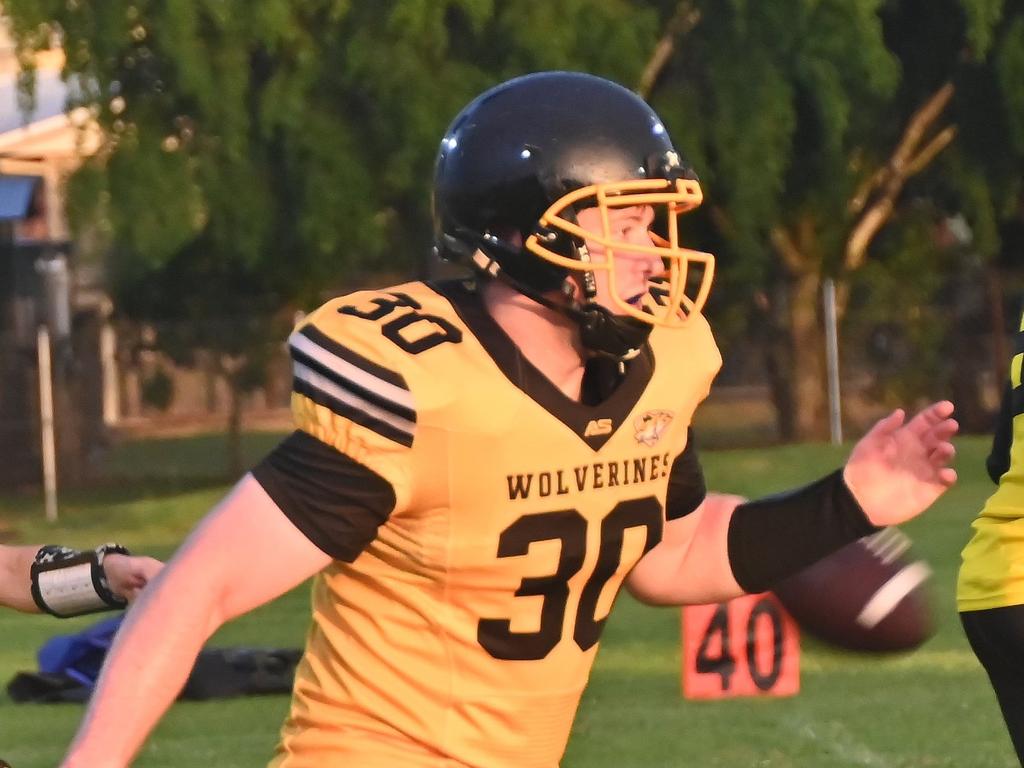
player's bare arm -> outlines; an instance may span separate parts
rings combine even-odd
[[[675,605],[724,601],[743,593],[732,572],[726,555],[729,524],[733,510],[746,499],[730,494],[709,493],[697,509],[688,515],[666,523],[662,541],[637,563],[626,582],[627,589],[639,600],[654,605]]]
[[[943,401],[928,406],[907,423],[900,409],[882,419],[855,445],[841,474],[775,499],[744,505],[743,498],[711,493],[693,513],[667,523],[663,540],[636,565],[626,585],[640,599],[653,604],[678,604],[722,601],[750,591],[771,587],[772,581],[787,577],[869,530],[849,525],[860,515],[869,526],[881,527],[903,523],[926,510],[957,478],[949,464],[956,452],[951,442],[958,429],[951,402]],[[796,524],[803,532],[804,546],[772,546],[773,537],[789,537]],[[848,492],[855,505],[833,503],[835,493]]]
[[[252,477],[248,474],[198,527],[138,601],[115,640],[78,733],[63,764],[68,767],[110,768],[127,766],[151,729],[180,691],[204,642],[225,622],[279,596],[325,566],[331,560],[294,527]]]
[[[47,612],[59,617],[64,617],[120,608],[133,601],[160,569],[163,563],[153,558],[134,556],[118,545],[106,544],[92,550],[83,552],[55,545],[37,546],[0,547],[0,605],[29,613]]]
[[[30,572],[34,557],[39,548],[27,546],[11,547],[2,546],[0,550],[0,605],[24,612],[38,612],[39,610],[32,598]]]

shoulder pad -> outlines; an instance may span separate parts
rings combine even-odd
[[[294,364],[294,392],[332,413],[403,445],[412,445],[418,411],[411,383],[426,360],[418,356],[440,345],[461,340],[462,331],[440,312],[435,293],[420,282],[377,291],[360,291],[329,301],[300,323],[288,341]]]

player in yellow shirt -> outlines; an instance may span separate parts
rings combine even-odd
[[[883,420],[857,444],[844,468],[793,493],[737,505],[736,498],[708,498],[689,424],[720,366],[720,356],[701,310],[711,283],[713,257],[681,246],[677,218],[701,203],[701,188],[652,109],[627,89],[591,75],[554,72],[516,78],[481,95],[457,116],[441,142],[434,184],[435,246],[441,256],[474,266],[475,279],[434,284],[418,282],[344,296],[317,309],[291,334],[296,431],[247,475],[191,536],[121,631],[65,766],[125,766],[173,697],[204,640],[225,620],[262,604],[314,574],[312,624],[273,767],[448,768],[552,768],[558,764],[613,600],[622,585],[654,605],[714,601],[762,589],[862,535],[919,514],[953,482],[951,403],[937,403],[904,424],[902,411]]]
[[[1022,382],[1022,363],[1024,359],[1024,320],[1023,316],[1015,340],[1015,352],[987,466],[991,479],[999,485],[972,524],[973,536],[963,551],[958,583],[957,599],[962,623],[973,650],[987,671],[1019,759],[1024,766],[1024,613],[1024,386]]]

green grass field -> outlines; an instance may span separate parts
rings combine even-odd
[[[824,768],[832,766],[998,768],[1016,765],[991,692],[959,629],[953,598],[958,556],[973,516],[991,487],[982,470],[986,440],[970,438],[958,442],[961,483],[924,517],[905,527],[920,554],[933,565],[938,627],[936,636],[915,653],[885,658],[841,653],[804,639],[801,694],[789,699],[688,703],[679,696],[679,611],[644,607],[623,595],[607,625],[600,653],[563,764],[568,768],[684,767],[689,768]],[[111,481],[101,489],[62,498],[60,524],[47,526],[38,498],[0,497],[0,522],[23,542],[58,541],[84,547],[112,537],[141,552],[167,556],[191,526],[226,488],[216,477],[223,463],[219,439],[204,438],[137,442],[121,446],[110,464]],[[205,765],[226,768],[265,765],[289,700],[280,696],[176,705],[156,731],[136,764],[145,768],[164,768]],[[710,488],[754,495],[774,491],[815,477],[838,464],[846,452],[822,445],[705,453],[704,460]],[[0,692],[0,756],[17,768],[39,768],[56,765],[83,711],[76,705],[15,705]],[[301,588],[222,629],[212,643],[294,647],[302,643],[307,621],[307,591]],[[5,684],[18,669],[35,669],[34,652],[48,636],[88,625],[90,618],[64,621],[0,611],[0,680]],[[273,436],[252,435],[247,448],[256,457],[272,442]]]

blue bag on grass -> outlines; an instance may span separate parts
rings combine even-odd
[[[55,636],[46,641],[37,653],[39,672],[18,672],[8,685],[7,692],[14,702],[84,702],[89,698],[98,677],[104,658],[123,619],[123,614],[100,621],[74,634]]]
[[[95,684],[107,652],[111,646],[114,637],[124,618],[122,614],[96,623],[75,634],[55,636],[44,643],[37,653],[39,671],[44,674],[58,675],[62,674],[91,689]]]

